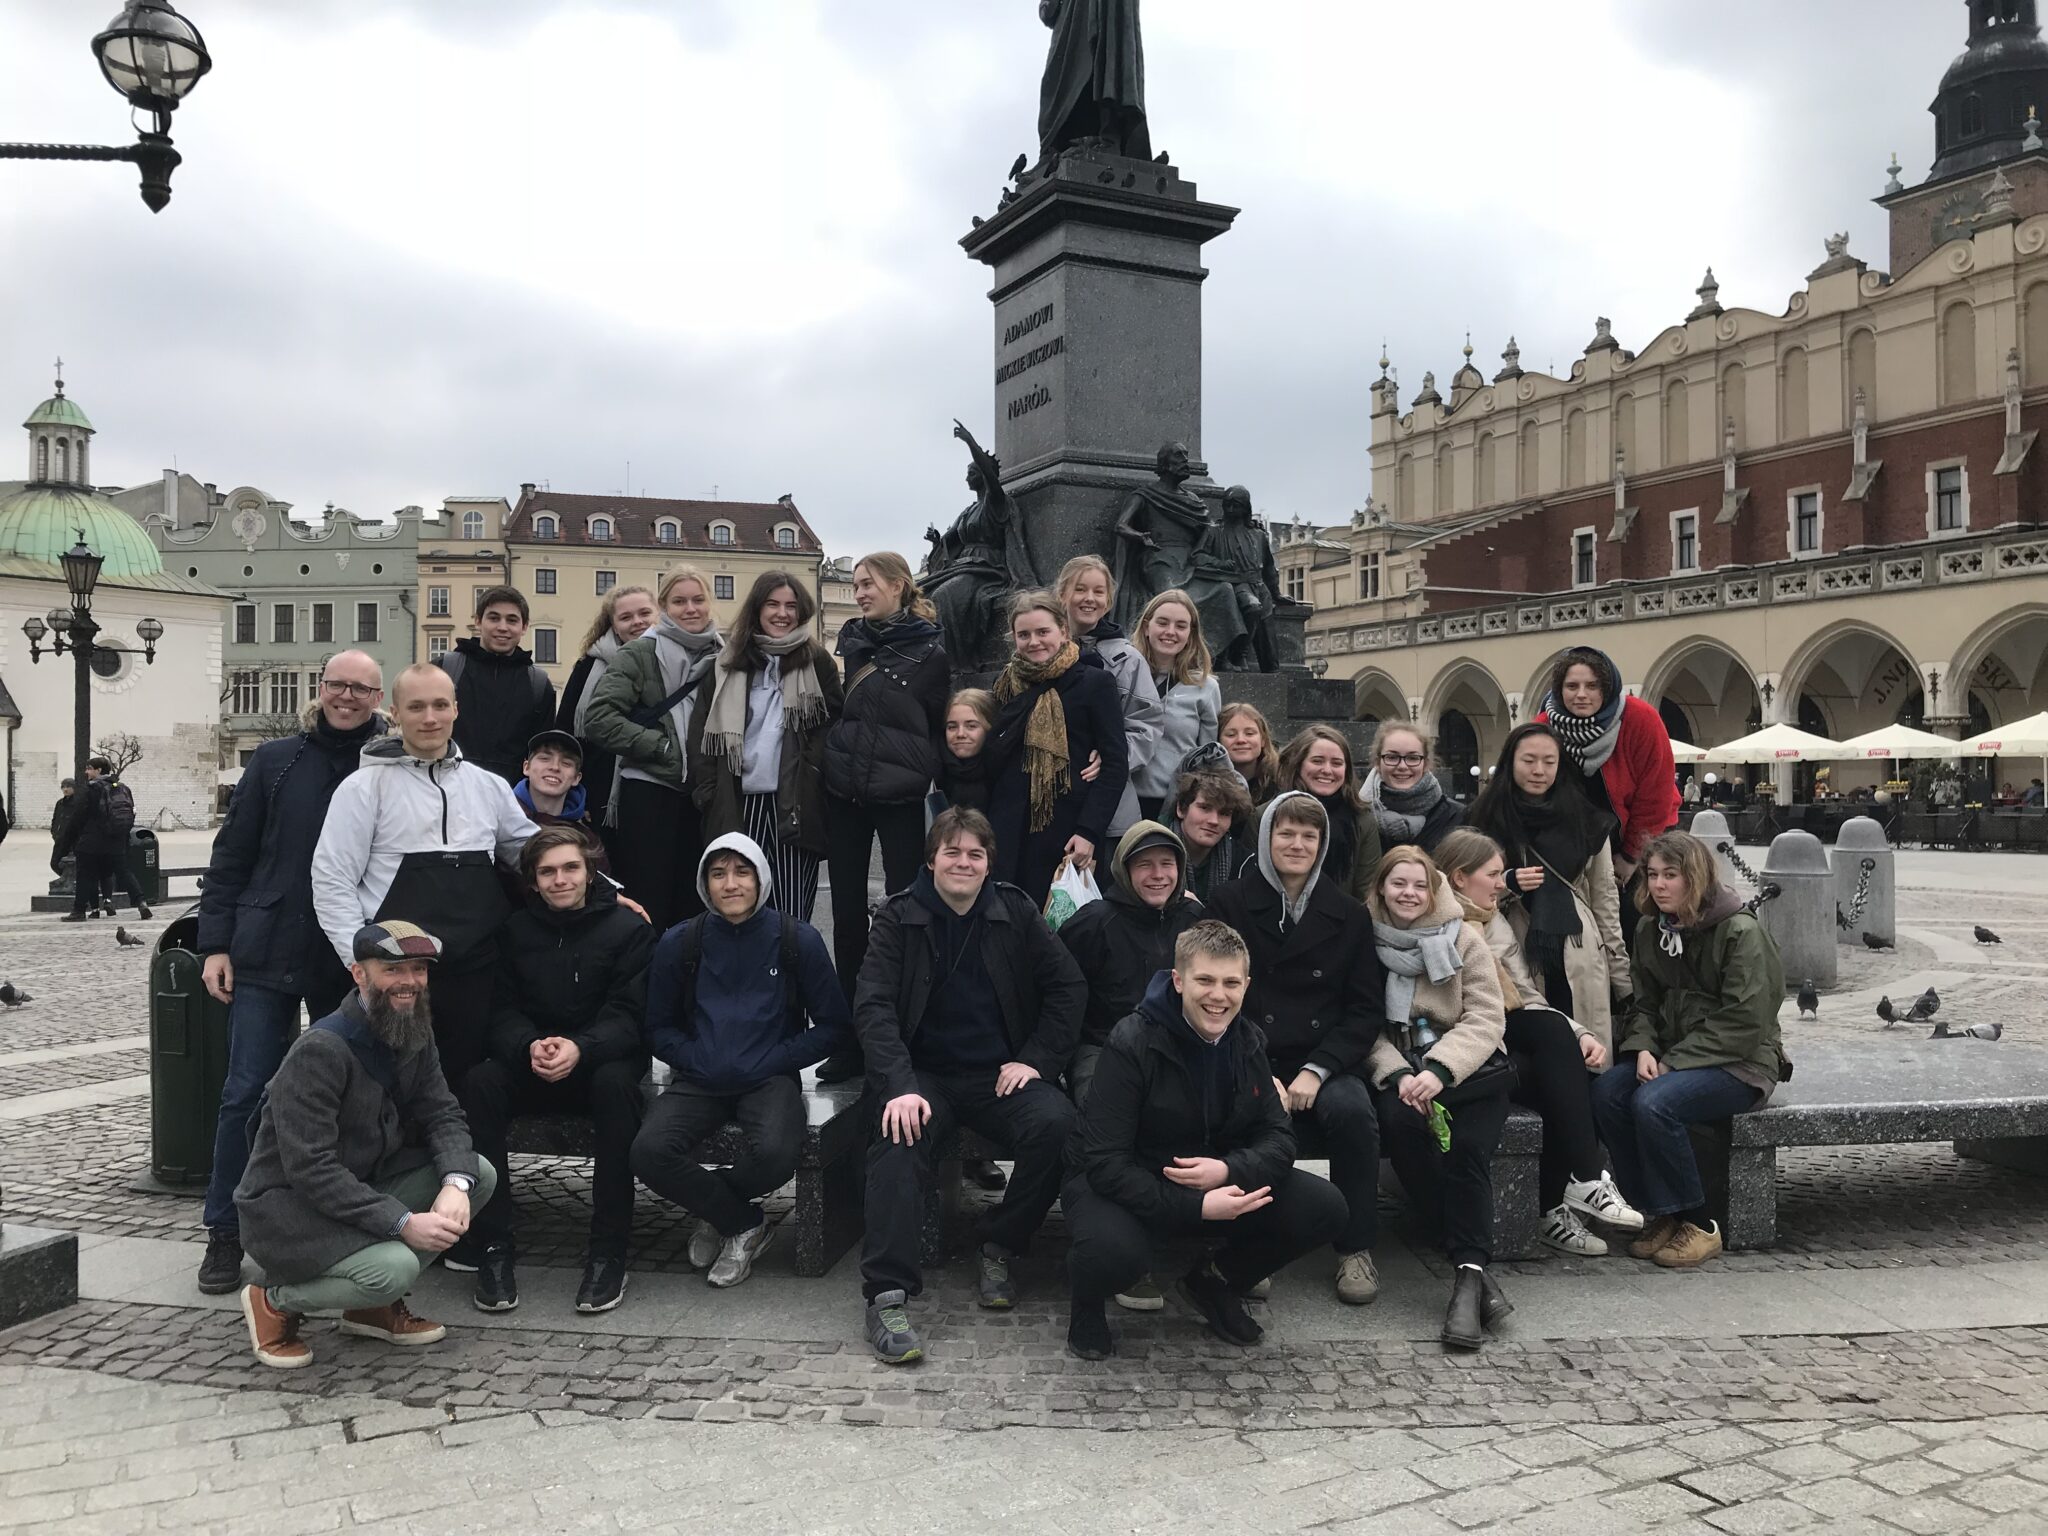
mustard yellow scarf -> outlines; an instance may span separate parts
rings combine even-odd
[[[1079,646],[1070,639],[1050,660],[1038,665],[1014,655],[992,689],[999,703],[1008,706],[1020,700],[1033,689],[1042,688],[1030,709],[1023,736],[1024,765],[1030,788],[1029,832],[1041,832],[1050,824],[1056,800],[1072,789],[1073,775],[1069,754],[1067,725],[1062,698],[1053,683],[1080,660]]]

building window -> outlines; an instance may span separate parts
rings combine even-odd
[[[49,477],[49,440],[46,434],[37,437],[36,464],[35,474],[38,481],[47,481]]]
[[[532,649],[534,663],[541,665],[554,665],[558,659],[558,631],[552,628],[540,628],[532,631]]]
[[[783,524],[775,529],[775,541],[778,548],[794,550],[797,546],[797,532],[795,528]]]
[[[714,595],[717,600],[731,601],[735,595],[735,585],[734,578],[729,575],[718,575],[713,577],[714,583]]]
[[[1969,508],[1966,466],[1961,463],[1930,467],[1928,473],[1929,531],[1936,534],[1964,531],[1968,528]]]
[[[255,644],[257,640],[257,606],[253,604],[237,604],[235,611],[235,643],[244,645]]]
[[[609,591],[617,583],[617,572],[609,570],[597,570],[595,574],[595,593],[600,596]]]
[[[663,519],[656,524],[656,537],[658,542],[664,544],[676,544],[680,542],[681,536],[680,523],[672,519]]]
[[[274,643],[290,643],[294,641],[295,623],[295,609],[293,604],[273,604],[273,633],[272,638]]]
[[[1819,554],[1822,546],[1821,493],[1817,490],[1794,491],[1789,497],[1790,553],[1795,556]]]
[[[1305,571],[1300,567],[1290,567],[1284,574],[1286,594],[1290,601],[1297,602],[1305,601]]]
[[[532,525],[533,537],[538,540],[556,540],[559,536],[559,526],[557,518],[551,514],[539,514],[534,517]]]
[[[450,589],[446,586],[431,586],[429,590],[428,617],[448,617],[450,613]]]
[[[1985,130],[1985,117],[1982,99],[1975,93],[1964,97],[1959,106],[1959,136],[1966,139],[1982,134]]]
[[[554,568],[536,567],[534,572],[535,582],[536,595],[555,595],[557,591],[557,573]]]
[[[358,642],[376,642],[379,637],[379,603],[373,602],[358,602],[356,609],[356,638]]]
[[[312,627],[311,640],[316,643],[327,643],[333,640],[333,605],[329,603],[314,603],[312,607]]]
[[[1358,601],[1370,601],[1378,599],[1381,595],[1381,554],[1374,552],[1361,555],[1359,559],[1358,576]]]
[[[710,528],[711,543],[716,546],[731,546],[734,542],[734,527],[728,523],[713,523]]]
[[[1575,589],[1591,588],[1597,584],[1597,531],[1592,528],[1579,528],[1573,533],[1572,584]]]
[[[305,697],[308,702],[316,701],[320,697],[322,671],[313,669],[305,674]]]
[[[1693,572],[1699,570],[1698,517],[1696,511],[1673,514],[1673,573]]]
[[[588,524],[588,537],[595,542],[611,542],[614,536],[612,519],[605,517],[593,517]]]
[[[428,638],[428,653],[430,661],[446,654],[450,648],[450,641],[447,635],[435,635]]]
[[[231,713],[238,715],[254,715],[261,710],[261,674],[255,670],[237,670],[232,674],[231,691]]]
[[[485,536],[485,518],[481,512],[472,510],[464,513],[461,519],[461,537],[466,540],[482,540]]]
[[[270,676],[270,714],[296,716],[300,706],[300,675],[295,671],[275,671]]]

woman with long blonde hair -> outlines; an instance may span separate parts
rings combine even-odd
[[[1188,753],[1216,740],[1222,700],[1209,649],[1204,639],[1198,606],[1187,592],[1172,588],[1153,597],[1143,610],[1133,643],[1150,672],[1162,709],[1161,736],[1151,756],[1132,771],[1142,814],[1146,819],[1158,820]]]
[[[1112,616],[1117,588],[1108,564],[1096,555],[1079,555],[1065,562],[1054,588],[1067,616],[1069,635],[1083,652],[1099,657],[1117,685],[1125,721],[1125,763],[1133,776],[1158,754],[1163,721],[1158,692],[1145,659]],[[1116,812],[1105,832],[1114,839],[1141,817],[1134,777],[1127,779]]]
[[[598,808],[597,827],[608,855],[617,859],[617,828],[602,821],[602,808],[610,803],[616,770],[616,755],[592,739],[587,728],[588,709],[619,650],[654,627],[660,612],[654,592],[643,585],[614,586],[600,599],[593,623],[579,644],[579,658],[561,692],[555,727],[576,736],[583,745],[581,783],[588,805]]]

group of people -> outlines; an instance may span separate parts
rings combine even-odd
[[[974,1128],[1008,1155],[975,1247],[980,1304],[1014,1305],[1013,1267],[1057,1200],[1070,1228],[1071,1348],[1090,1359],[1114,1350],[1105,1304],[1157,1310],[1169,1288],[1221,1337],[1249,1345],[1261,1332],[1245,1305],[1280,1267],[1327,1247],[1340,1301],[1373,1301],[1381,1151],[1456,1267],[1443,1341],[1475,1350],[1511,1308],[1493,1275],[1491,1159],[1512,1104],[1542,1116],[1544,1241],[1578,1255],[1608,1252],[1601,1228],[1631,1235],[1630,1252],[1676,1268],[1720,1251],[1684,1126],[1755,1106],[1786,1071],[1775,1019],[1783,981],[1771,942],[1675,824],[1678,796],[1662,726],[1593,650],[1561,660],[1543,716],[1511,733],[1494,780],[1468,811],[1444,796],[1418,725],[1383,724],[1362,781],[1342,733],[1313,726],[1279,749],[1257,709],[1222,704],[1194,601],[1168,590],[1124,633],[1107,565],[1087,556],[1009,606],[1013,655],[990,689],[953,691],[943,635],[901,557],[877,553],[855,566],[859,608],[830,655],[814,636],[811,595],[788,573],[763,575],[722,634],[701,572],[678,566],[654,590],[614,589],[559,702],[522,647],[526,601],[510,587],[481,595],[477,638],[391,682],[359,651],[330,659],[305,730],[256,751],[217,839],[200,912],[207,987],[232,1008],[231,1060],[206,1207],[201,1289],[240,1292],[257,1357],[274,1367],[306,1364],[305,1313],[340,1311],[345,1330],[410,1345],[442,1336],[404,1304],[423,1262],[475,1271],[474,1305],[496,1312],[519,1304],[507,1129],[520,1114],[580,1114],[594,1125],[590,1237],[576,1308],[603,1312],[624,1298],[638,1186],[696,1217],[688,1255],[716,1287],[742,1283],[774,1235],[760,1202],[792,1177],[806,1124],[799,1072],[866,1080],[870,1122],[861,1267],[868,1341],[883,1361],[916,1360],[922,1213],[956,1126]],[[1042,910],[1062,865],[1092,872],[1102,893],[1054,932]],[[832,949],[810,924],[822,866],[833,890]],[[879,842],[886,896],[870,909],[868,869]],[[1327,1180],[1296,1170],[1298,1156],[1328,1159]],[[243,1284],[245,1248],[266,1281]]]

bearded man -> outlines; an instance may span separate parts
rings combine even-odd
[[[424,1267],[458,1240],[496,1187],[496,1170],[475,1154],[463,1114],[445,1082],[436,1048],[428,996],[429,964],[441,955],[441,941],[413,924],[394,920],[364,926],[353,937],[352,994],[296,1040],[267,1089],[249,1162],[235,1196],[244,1246],[265,1272],[266,1284],[245,1286],[240,1297],[255,1356],[264,1365],[285,1370],[311,1364],[312,1352],[299,1335],[304,1313],[339,1311],[342,1331],[400,1346],[429,1345],[445,1337],[445,1327],[411,1315],[403,1300]]]

